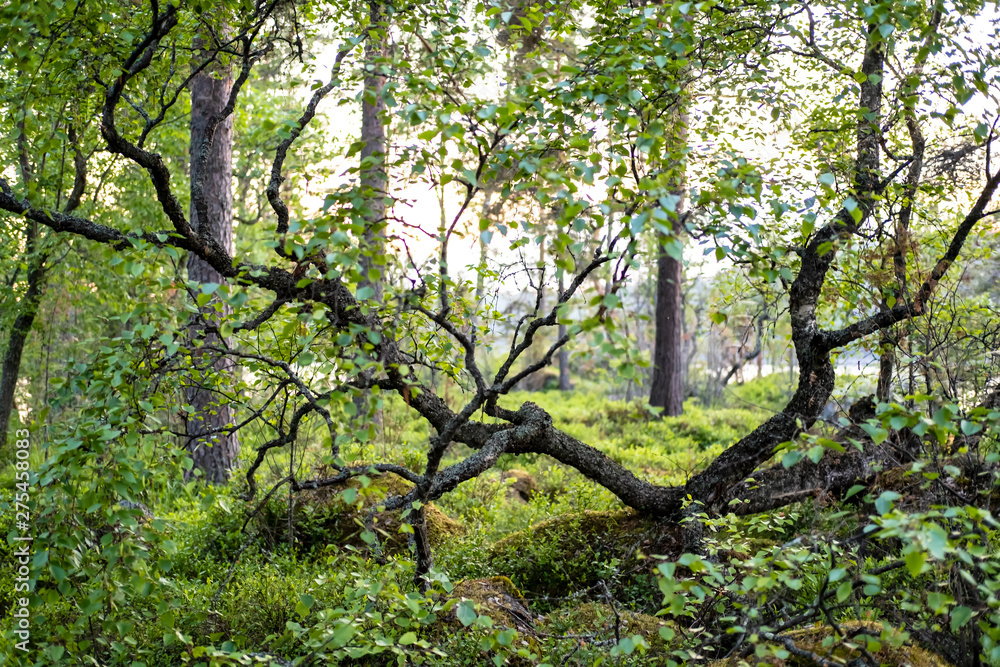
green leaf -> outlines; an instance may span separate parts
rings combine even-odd
[[[852,497],[858,493],[866,489],[867,487],[860,485],[855,485],[850,488],[846,494],[843,499],[846,500]]]
[[[949,601],[950,596],[936,591],[932,591],[927,594],[927,603],[930,610],[937,614],[942,613]]]
[[[967,624],[972,617],[972,609],[966,606],[957,606],[952,610],[950,627],[952,632],[956,632]]]
[[[456,616],[463,626],[468,627],[477,620],[478,616],[474,604],[471,600],[461,600],[456,608]]]
[[[911,575],[915,577],[919,575],[926,561],[926,554],[918,550],[914,550],[905,556],[905,564]]]
[[[790,451],[785,454],[782,459],[782,463],[783,467],[787,468],[791,467],[797,463],[803,458],[803,454],[798,451]]]
[[[881,515],[886,514],[892,510],[893,503],[902,497],[899,493],[892,491],[884,491],[875,502],[876,511]]]
[[[964,435],[968,436],[977,433],[982,430],[982,426],[979,424],[965,420],[961,420],[961,430]]]
[[[417,641],[417,637],[415,633],[411,631],[412,632],[407,632],[400,637],[398,641],[399,645],[407,645],[415,643]]]

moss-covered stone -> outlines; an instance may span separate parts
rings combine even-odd
[[[995,511],[1000,508],[1000,486],[995,485],[995,476],[989,472],[975,456],[958,456],[941,460],[916,471],[909,465],[900,466],[879,472],[869,490],[871,497],[878,497],[883,491],[894,491],[902,496],[894,505],[905,512],[925,511],[936,505],[954,505],[957,500],[964,497],[977,498],[977,505],[985,500],[986,508]],[[952,475],[956,469],[961,472],[956,476]]]
[[[588,511],[555,517],[507,537],[491,547],[490,561],[495,570],[509,575],[520,588],[531,595],[557,597],[593,586],[602,579],[607,579],[612,572],[643,572],[648,569],[639,564],[639,554],[677,555],[681,550],[680,530],[676,525],[662,524],[628,510],[609,512]]]
[[[884,632],[881,624],[874,622],[849,621],[840,624],[841,629],[849,639],[842,639],[824,647],[824,641],[833,636],[834,630],[830,625],[819,625],[793,631],[782,635],[792,641],[796,648],[817,655],[837,664],[847,664],[856,659],[863,657],[862,647],[870,640],[879,641],[880,647],[874,651],[868,647],[872,655],[884,665],[895,667],[952,667],[947,661],[925,649],[905,642],[893,641],[893,635]],[[763,658],[734,656],[727,659],[710,663],[710,667],[740,667],[744,665],[767,665],[777,667],[813,667],[816,661],[804,656],[789,655],[786,659],[770,656]]]
[[[371,476],[368,486],[356,479],[341,487],[327,487],[298,494],[295,499],[293,525],[296,547],[303,551],[309,551],[329,545],[363,547],[367,545],[361,538],[364,520],[370,510],[384,502],[387,497],[406,494],[413,488],[411,484],[393,475]],[[399,511],[376,513],[374,526],[384,549],[389,553],[398,553],[407,548],[408,535],[399,531],[404,522]],[[424,508],[431,545],[437,545],[450,537],[462,534],[463,527],[430,502]],[[287,539],[288,525],[287,506],[275,504],[270,506],[262,514],[260,527],[273,544]],[[343,491],[352,488],[357,495],[351,504],[344,501]]]
[[[617,623],[619,636],[641,635],[654,650],[669,648],[669,644],[661,634],[661,628],[668,628],[671,634],[675,626],[660,618],[619,608],[616,615],[616,609],[606,603],[588,602],[581,604],[577,603],[556,609],[538,622],[539,629],[554,635],[573,634],[592,634],[602,637],[614,637]]]
[[[529,609],[521,593],[508,577],[497,576],[489,578],[462,581],[454,586],[452,597],[458,599],[468,599],[474,602],[479,613],[490,617],[495,624],[511,627],[522,633],[533,633],[535,616]]]

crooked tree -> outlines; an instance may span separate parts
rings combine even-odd
[[[793,469],[758,469],[813,426],[837,385],[832,353],[921,316],[979,223],[990,214],[1000,175],[990,158],[994,135],[990,123],[974,123],[975,154],[986,158],[974,192],[902,186],[909,200],[939,197],[956,213],[936,221],[949,230],[938,254],[901,253],[920,279],[870,308],[860,301],[838,310],[830,293],[854,244],[873,243],[883,251],[882,216],[897,216],[898,177],[919,159],[899,152],[901,117],[914,124],[956,119],[960,102],[992,88],[997,65],[990,49],[954,49],[973,86],[922,64],[968,36],[958,22],[939,30],[934,8],[912,3],[830,5],[828,14],[764,3],[719,11],[687,5],[636,9],[625,3],[595,4],[593,28],[574,12],[524,12],[522,27],[547,21],[554,35],[579,41],[579,50],[557,72],[528,77],[505,102],[472,84],[501,70],[456,6],[428,3],[434,23],[412,8],[397,7],[393,24],[420,47],[412,59],[394,59],[385,80],[386,106],[407,128],[398,156],[406,178],[448,186],[458,205],[449,229],[458,229],[487,183],[507,206],[547,205],[559,227],[548,259],[568,276],[555,299],[520,320],[496,372],[486,377],[477,358],[478,340],[463,331],[470,317],[447,261],[424,261],[412,255],[405,231],[435,235],[398,205],[383,216],[400,224],[391,235],[400,275],[376,302],[361,291],[373,280],[364,247],[385,191],[371,179],[377,160],[353,167],[365,183],[331,186],[321,212],[289,211],[280,193],[284,161],[327,97],[372,104],[365,90],[378,74],[364,67],[378,50],[369,17],[339,25],[342,47],[328,61],[301,114],[277,131],[267,196],[274,216],[266,222],[273,253],[263,262],[230,247],[201,224],[226,205],[194,178],[191,217],[174,189],[169,163],[143,143],[163,125],[165,113],[136,110],[138,96],[159,105],[165,96],[139,94],[152,89],[197,87],[193,80],[174,81],[170,53],[193,45],[192,12],[187,5],[153,5],[128,17],[136,29],[100,61],[99,130],[110,154],[148,174],[147,190],[161,206],[157,218],[120,226],[112,216],[93,219],[47,207],[24,185],[0,180],[0,209],[62,234],[83,237],[114,252],[147,255],[183,250],[217,276],[232,312],[216,308],[217,337],[192,342],[188,354],[252,365],[260,382],[256,408],[227,422],[259,428],[246,477],[250,498],[257,494],[257,475],[269,454],[311,436],[328,454],[329,473],[318,477],[293,469],[279,482],[295,491],[339,486],[372,471],[407,479],[413,490],[386,499],[385,510],[409,509],[439,497],[490,469],[502,454],[541,454],[572,467],[637,511],[670,522],[682,519],[689,499],[708,512],[723,511],[733,499],[747,512],[778,507],[815,491],[818,476],[832,494],[869,480],[878,451]],[[640,235],[672,234],[675,175],[662,161],[677,150],[666,122],[682,77],[694,94],[721,85],[746,86],[732,100],[691,121],[692,131],[721,132],[718,121],[768,104],[787,118],[790,95],[838,120],[839,138],[850,137],[849,157],[817,165],[814,174],[791,171],[785,188],[770,182],[752,154],[708,153],[701,186],[690,194],[692,236],[756,279],[766,277],[787,304],[800,376],[787,405],[679,486],[659,486],[638,476],[593,447],[553,427],[551,417],[531,402],[506,408],[501,401],[521,380],[549,365],[571,338],[593,339],[619,355],[621,372],[634,372],[633,351],[616,318],[620,290],[641,267]],[[434,428],[419,468],[388,459],[350,466],[342,455],[357,393],[395,392]],[[232,112],[255,65],[273,46],[279,6],[264,4],[229,18],[228,54],[236,71],[225,105],[206,126],[217,131]],[[167,342],[143,333],[153,364],[137,365],[134,373],[181,373],[185,368]],[[464,386],[460,407],[452,407],[421,380],[420,368],[444,368]],[[819,80],[800,89],[781,76],[763,77],[767,67],[778,73],[790,60],[812,69]],[[567,328],[531,362],[525,361],[544,330]],[[154,413],[138,402],[134,420],[155,433]],[[956,103],[939,110],[929,89],[950,91]],[[600,299],[587,292],[590,279],[611,275]],[[486,10],[477,29],[507,20],[502,11]],[[468,454],[454,463],[445,458],[453,442],[468,445]],[[531,239],[504,227],[515,252]],[[429,549],[418,539],[420,575],[430,564]],[[275,385],[290,397],[278,408],[269,407]],[[365,150],[377,154],[378,130],[371,128]],[[904,114],[886,110],[886,99],[902,100]],[[533,183],[545,178],[544,194],[531,201]],[[949,124],[935,125],[943,152]],[[771,481],[754,487],[745,481],[752,475]],[[816,24],[830,18],[830,40]],[[774,231],[752,221],[767,214]],[[287,332],[275,342],[265,331]],[[427,28],[445,21],[450,31]],[[606,153],[593,150],[608,138]]]

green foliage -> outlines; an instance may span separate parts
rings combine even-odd
[[[3,477],[0,557],[12,563],[11,493],[31,483],[33,653],[20,655],[8,625],[0,638],[0,654],[28,664],[234,665],[273,659],[338,664],[669,664],[715,657],[791,661],[787,642],[833,649],[833,633],[794,628],[793,619],[860,631],[848,639],[885,660],[918,662],[895,613],[917,634],[948,631],[1000,665],[1000,565],[997,561],[995,411],[971,405],[990,386],[997,335],[989,289],[963,278],[932,276],[946,297],[862,347],[896,356],[895,394],[858,428],[875,447],[906,451],[907,469],[877,471],[844,500],[826,498],[826,484],[796,509],[749,517],[689,515],[682,525],[636,515],[570,467],[535,454],[512,455],[438,439],[449,426],[418,419],[409,406],[430,386],[447,406],[489,429],[503,409],[538,402],[560,428],[650,482],[679,486],[784,405],[791,391],[782,372],[726,389],[722,410],[688,403],[684,416],[659,419],[643,402],[606,401],[612,385],[634,396],[649,362],[646,294],[660,251],[684,261],[683,237],[717,260],[712,296],[690,304],[734,341],[749,304],[767,310],[781,351],[789,319],[789,289],[820,226],[841,220],[818,250],[832,261],[818,281],[820,315],[794,343],[894,308],[936,267],[979,184],[981,150],[996,144],[991,118],[974,115],[995,106],[998,54],[982,0],[937,7],[906,1],[813,4],[681,2],[457,3],[155,3],[7,1],[0,9],[0,168],[4,212],[0,258],[0,330],[8,336],[26,295],[24,269],[39,256],[50,257],[47,300],[32,333],[16,395],[34,442],[27,482]],[[231,67],[244,88],[234,100],[236,252],[221,262],[227,281],[199,284],[185,274],[186,252],[205,252],[203,238],[184,238],[191,162],[186,83],[214,36],[240,35],[213,54],[212,69]],[[413,488],[390,475],[362,476],[329,492],[305,491],[298,483],[375,460],[414,471],[484,460],[495,468],[451,485],[436,505],[422,504],[438,559],[425,590],[417,590],[405,517],[372,510]],[[192,386],[223,396],[240,424],[242,476],[254,461],[256,498],[239,482],[210,489],[183,477],[192,464],[183,451]],[[476,375],[537,334],[536,344],[506,372],[549,363],[554,339],[566,335],[578,371],[602,391],[527,393]],[[363,103],[380,109],[391,140],[384,189],[361,183],[375,162],[347,126]],[[778,451],[785,469],[866,449],[860,441],[834,442],[805,423],[802,436]],[[549,614],[550,636],[497,610],[496,590]],[[870,122],[878,133],[877,174],[859,174],[852,154]],[[510,497],[502,471],[526,469],[540,490],[528,499]],[[900,176],[923,140],[933,170],[914,184]],[[299,125],[303,96],[331,90],[316,123]],[[480,261],[464,268],[448,248],[479,239]],[[860,72],[861,45],[890,62],[876,74]],[[973,236],[963,260],[988,261],[991,239]],[[74,181],[89,182],[73,218],[62,213]],[[191,335],[215,319],[224,353]],[[10,614],[13,577],[0,569],[0,614]],[[885,113],[859,106],[877,75]],[[272,166],[276,150],[304,130],[283,165]],[[868,204],[862,180],[884,178],[895,169]],[[424,217],[425,192],[437,195],[441,216]],[[276,230],[277,198],[286,206],[288,229]],[[692,534],[708,553],[680,554]],[[838,645],[832,656],[853,660],[860,648]],[[524,331],[538,314],[553,331]],[[905,289],[893,259],[909,261]],[[662,626],[634,609],[671,617]],[[149,182],[160,164],[172,177]],[[239,374],[214,360],[228,354]]]

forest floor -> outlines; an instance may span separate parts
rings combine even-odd
[[[230,484],[151,505],[152,522],[167,540],[171,579],[159,582],[174,593],[129,601],[134,622],[126,634],[132,642],[120,655],[142,656],[141,664],[172,664],[195,657],[196,647],[214,664],[287,661],[332,650],[346,664],[530,665],[683,664],[672,647],[679,628],[659,614],[664,602],[659,564],[684,552],[680,529],[637,516],[607,491],[547,457],[505,455],[491,472],[465,483],[426,508],[429,536],[435,552],[434,585],[424,594],[413,586],[407,523],[403,517],[383,512],[376,517],[374,536],[364,529],[366,515],[387,496],[405,490],[408,484],[390,476],[364,478],[347,489],[326,489],[289,496],[285,486],[262,504],[241,499],[245,484],[237,476]],[[683,416],[655,419],[637,402],[612,401],[584,392],[529,392],[505,397],[512,407],[531,399],[549,412],[559,428],[596,447],[640,476],[660,484],[680,484],[781,405],[787,388],[767,378],[731,389],[724,407],[703,408],[690,401]],[[717,559],[735,561],[773,548],[824,520],[820,506],[802,502],[786,511],[710,526],[706,542]],[[375,440],[348,448],[354,462],[394,460],[415,467],[427,440],[426,425],[399,402],[387,402]],[[320,451],[296,455],[299,479],[324,474]],[[277,457],[262,469],[261,490],[287,474],[288,458]],[[53,622],[73,623],[75,611],[50,602],[45,609]],[[911,664],[943,664],[922,653]]]

